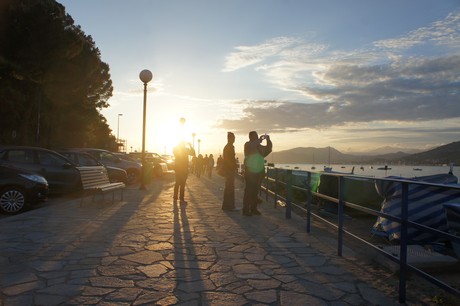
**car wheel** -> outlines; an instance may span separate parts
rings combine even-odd
[[[26,206],[27,198],[26,194],[22,188],[18,187],[11,187],[7,188],[3,188],[0,192],[0,210],[8,214],[15,214],[20,212],[24,210]]]
[[[132,184],[138,181],[138,176],[139,176],[137,171],[136,170],[128,169],[127,172],[127,184]]]

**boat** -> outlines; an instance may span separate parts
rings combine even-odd
[[[424,169],[420,168],[413,168],[414,171],[421,171]]]
[[[324,166],[323,169],[324,172],[330,172],[332,171],[332,167],[330,165],[330,145],[328,148],[328,166]]]
[[[447,222],[448,232],[453,235],[455,236],[459,236],[460,238],[460,203],[450,203],[444,205],[445,214]],[[452,244],[454,252],[459,259],[460,257],[460,243],[452,241]]]
[[[377,170],[391,170],[391,168],[386,165],[383,167],[378,167]]]
[[[458,178],[449,171],[449,173],[409,178],[393,176],[386,177],[392,179],[403,179],[409,181],[420,181],[434,184],[436,185],[429,185],[409,184],[408,189],[408,212],[409,220],[441,231],[447,231],[447,224],[444,209],[445,204],[452,203],[460,203],[460,190],[455,188],[445,188],[451,186],[458,186]],[[376,189],[379,195],[384,199],[381,206],[381,212],[398,217],[401,215],[401,207],[402,185],[399,181],[395,181],[378,180],[375,184]],[[378,217],[376,222],[373,227],[372,233],[386,237],[390,240],[398,241],[401,237],[401,224],[383,217]],[[430,243],[437,242],[440,238],[435,234],[420,230],[414,227],[409,227],[407,235],[407,239],[412,242],[421,243]]]

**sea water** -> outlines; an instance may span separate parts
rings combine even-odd
[[[412,166],[388,165],[385,171],[385,166],[373,165],[327,165],[331,167],[333,172],[346,173],[351,173],[354,166],[354,175],[373,177],[382,177],[395,176],[407,178],[412,178],[425,176],[439,174],[447,174],[450,170],[450,166]],[[322,164],[275,164],[275,167],[286,169],[312,171],[321,172],[326,165]],[[453,168],[453,174],[457,176],[460,174],[460,170],[458,166]]]

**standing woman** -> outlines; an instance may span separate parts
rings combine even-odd
[[[223,156],[222,165],[225,176],[224,198],[223,199],[222,209],[225,211],[234,211],[238,210],[235,206],[235,186],[236,162],[234,145],[235,139],[235,135],[231,132],[227,132],[227,143],[223,151]]]
[[[214,166],[215,162],[214,161],[213,154],[210,154],[208,158],[208,176],[210,180],[212,177],[212,173]]]

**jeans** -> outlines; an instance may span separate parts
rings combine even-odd
[[[261,180],[263,173],[252,173],[248,171],[245,174],[245,186],[243,202],[243,213],[251,213],[257,211],[257,207],[258,193],[260,188]]]
[[[228,174],[226,174],[225,179],[224,196],[223,200],[222,209],[227,210],[231,210],[235,209],[235,174],[236,173],[232,172]]]
[[[180,191],[179,199],[180,201],[184,201],[184,197],[186,180],[188,176],[188,173],[186,172],[176,172],[175,175],[174,195],[174,200],[177,200],[178,198],[178,194]]]

